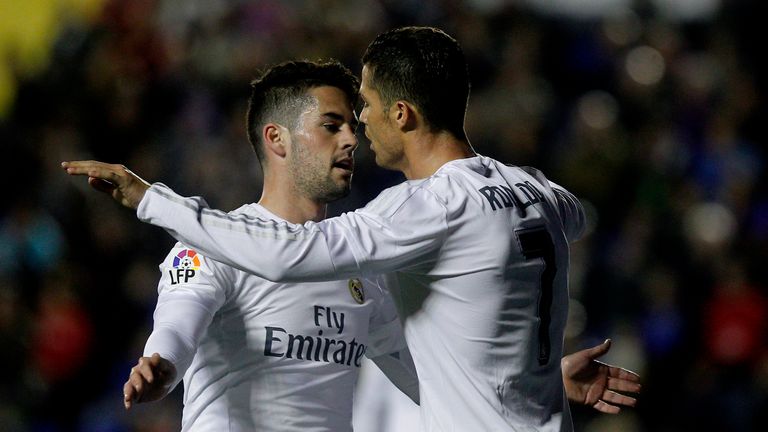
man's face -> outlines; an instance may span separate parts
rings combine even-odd
[[[311,89],[307,92],[315,101],[299,117],[296,128],[291,135],[291,149],[287,156],[289,168],[294,177],[296,188],[304,195],[314,200],[326,203],[344,197],[349,193],[354,166],[353,153],[357,146],[357,141],[354,133],[357,123],[352,110],[352,105],[342,90],[331,86],[324,86]]]
[[[404,152],[393,120],[389,118],[390,107],[384,107],[379,93],[371,84],[371,72],[368,66],[363,66],[360,92],[360,96],[365,104],[360,114],[360,122],[365,123],[365,134],[371,143],[371,149],[375,154],[376,163],[383,168],[394,169],[401,169],[403,164]]]

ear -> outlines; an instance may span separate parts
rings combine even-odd
[[[266,153],[268,158],[270,154],[283,159],[286,155],[286,150],[289,138],[289,131],[284,127],[275,123],[268,123],[263,127],[262,136]]]
[[[405,132],[414,130],[420,122],[419,119],[420,114],[412,104],[402,100],[399,100],[394,103],[390,113],[391,120],[395,122],[401,130]]]

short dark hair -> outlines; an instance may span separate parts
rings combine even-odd
[[[404,27],[385,32],[376,37],[368,47],[362,59],[363,65],[367,66],[371,75],[371,84],[378,92],[385,107],[389,107],[397,100],[405,100],[416,105],[433,131],[446,130],[460,137],[464,135],[464,121],[470,89],[467,63],[461,48],[456,40],[441,30],[430,27]]]
[[[358,95],[359,81],[350,70],[334,59],[324,61],[291,61],[272,66],[251,82],[251,92],[246,119],[248,137],[261,164],[265,164],[264,151],[260,128],[266,123],[276,122],[292,130],[296,128],[299,116],[312,99],[307,93],[310,89],[323,86],[330,86],[338,88],[344,92],[351,104],[356,102]]]

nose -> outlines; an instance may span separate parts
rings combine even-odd
[[[363,124],[367,124],[368,109],[367,105],[362,108],[358,117],[360,123]]]
[[[342,129],[342,131],[340,143],[343,150],[351,149],[353,151],[357,148],[358,144],[357,135],[356,137],[355,130],[349,125],[348,125]]]

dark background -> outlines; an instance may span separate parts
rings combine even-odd
[[[250,81],[262,67],[290,59],[337,58],[359,74],[361,53],[377,33],[399,25],[437,25],[459,39],[468,57],[473,85],[466,128],[477,151],[513,164],[535,166],[582,198],[590,216],[589,234],[572,248],[571,303],[567,352],[611,338],[615,345],[606,360],[640,372],[645,387],[638,406],[617,416],[596,415],[591,409],[574,409],[576,427],[583,431],[756,431],[768,429],[768,351],[766,347],[768,264],[768,198],[765,168],[765,124],[764,9],[758,1],[719,0],[639,1],[624,0],[325,1],[142,0],[12,0],[0,2],[0,143],[2,150],[0,217],[0,431],[178,431],[181,392],[164,401],[124,413],[121,388],[150,331],[159,263],[174,242],[164,231],[138,222],[132,213],[88,188],[83,178],[68,178],[59,168],[60,161],[88,158],[123,163],[147,179],[164,182],[184,195],[202,195],[215,207],[229,210],[258,199],[261,187],[260,170],[245,135],[244,116]],[[357,208],[402,177],[375,167],[365,142],[361,142],[353,195],[332,207],[334,213]]]

